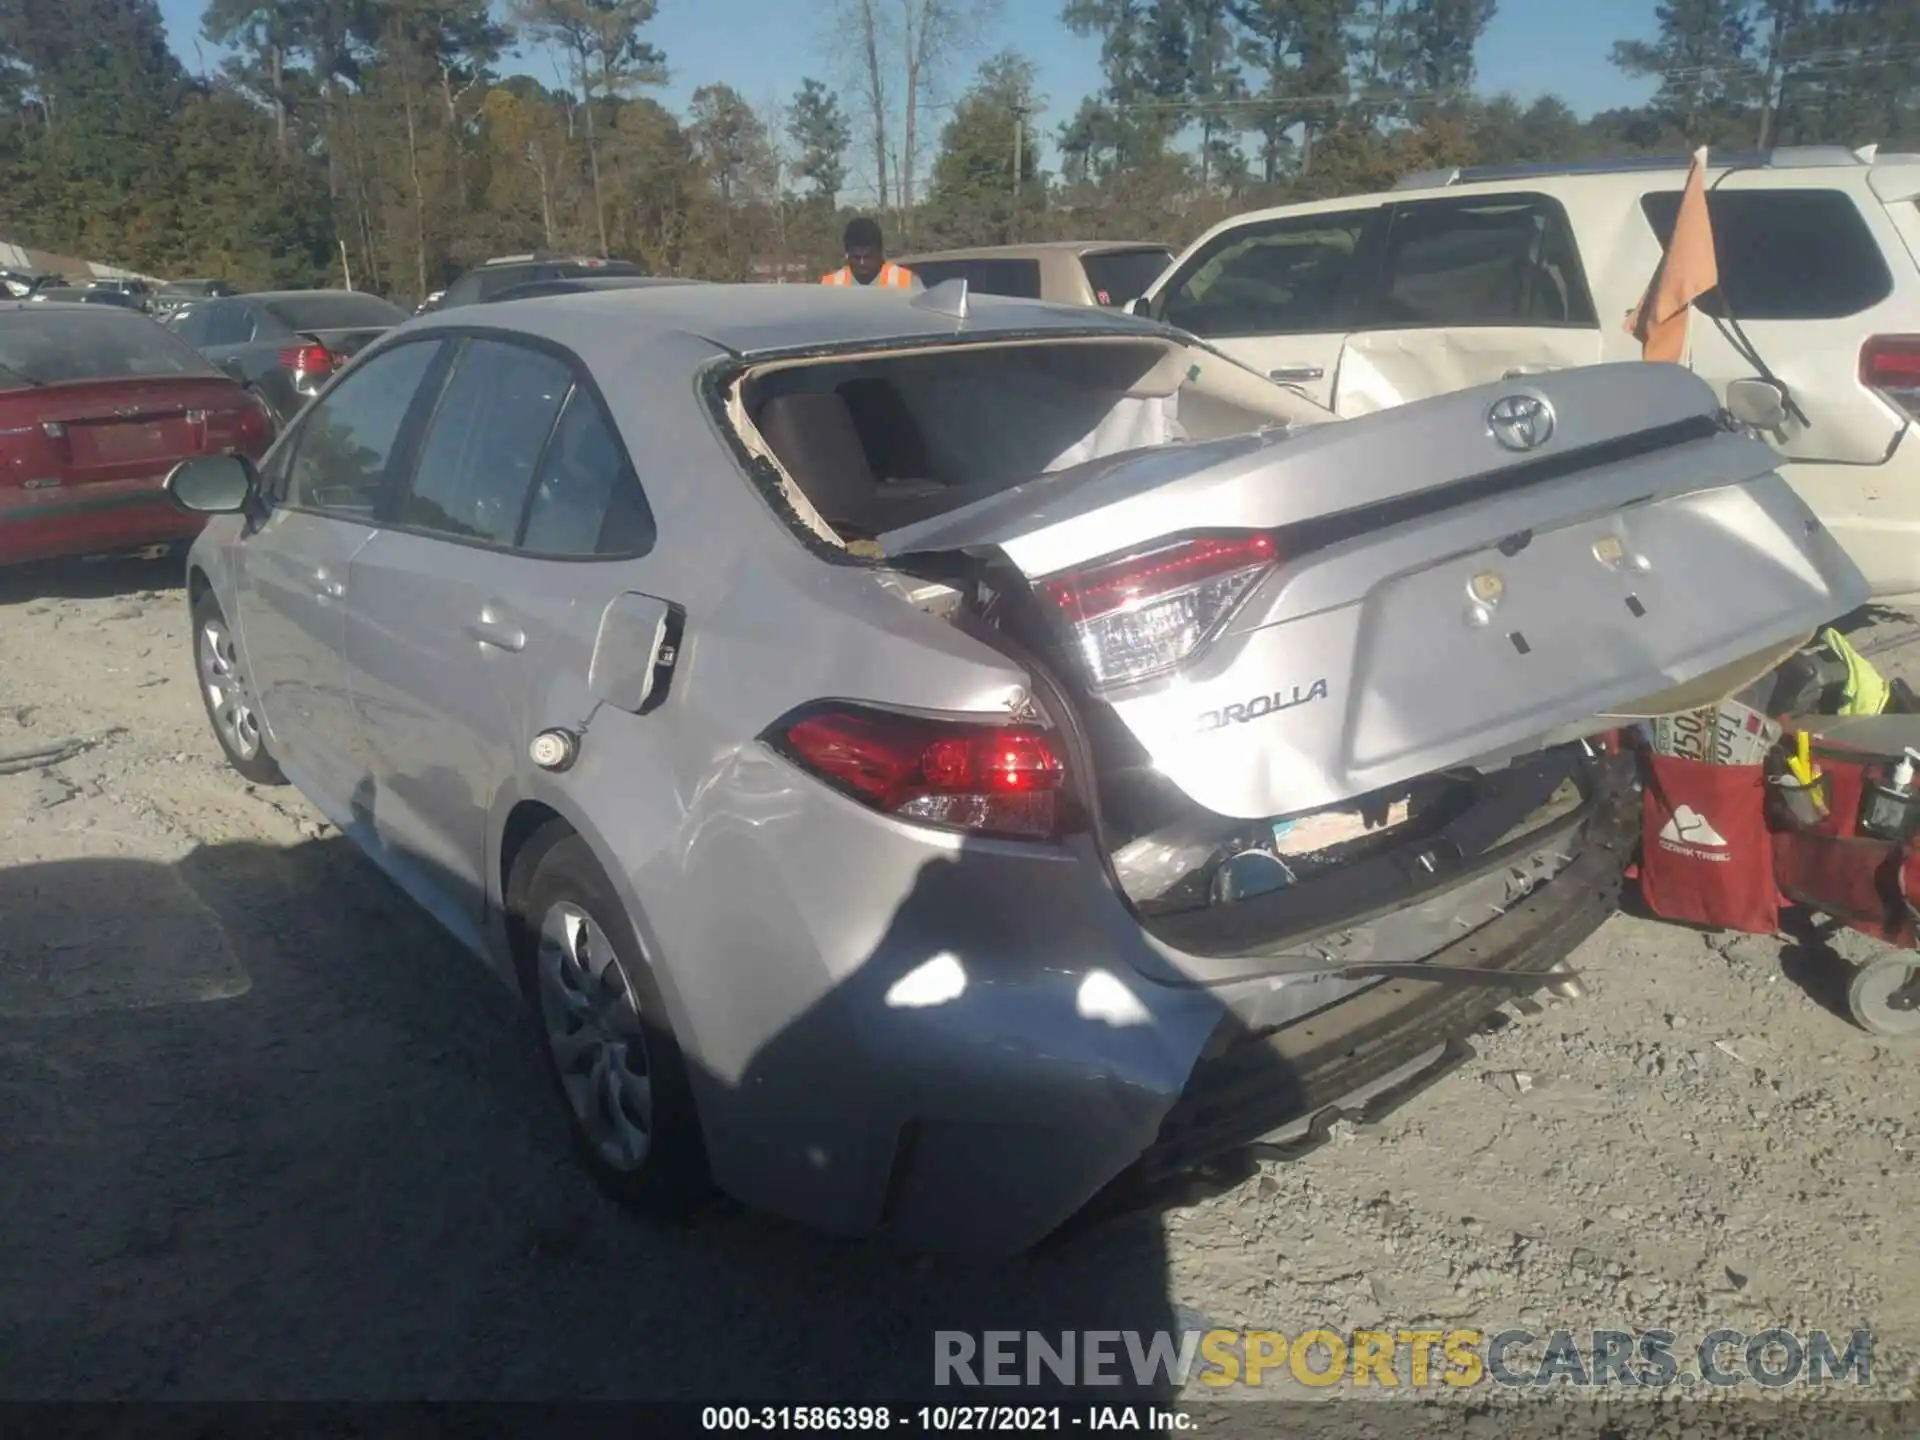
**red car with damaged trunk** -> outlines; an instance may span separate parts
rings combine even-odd
[[[145,315],[104,307],[0,301],[0,565],[66,557],[134,551],[191,539],[205,521],[172,505],[161,490],[165,475],[183,458],[227,452],[261,458],[273,440],[274,425],[262,403]]]

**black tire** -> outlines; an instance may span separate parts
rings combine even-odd
[[[210,726],[230,766],[253,784],[278,786],[288,782],[270,753],[249,678],[234,646],[231,628],[210,589],[195,597],[191,607],[193,626],[192,649],[196,682]],[[220,686],[218,666],[226,666],[229,685]],[[220,653],[222,646],[216,635],[225,637],[223,657]]]
[[[703,1139],[686,1065],[659,988],[624,909],[585,840],[557,821],[533,836],[517,855],[508,884],[507,911],[526,1009],[545,1070],[566,1115],[577,1156],[603,1192],[629,1208],[670,1223],[690,1222],[713,1193]],[[600,957],[611,962],[592,994],[635,1029],[609,1039],[629,1058],[620,1066],[577,1052],[564,1066],[551,1017],[562,1009],[552,997],[562,992],[583,999],[587,987],[567,984],[568,971],[580,979],[584,971],[567,963],[568,946],[557,938],[582,913],[612,953]],[[634,1111],[622,1105],[623,1084],[612,1081],[613,1098],[593,1076],[636,1071],[631,1059],[632,1038],[641,1040],[650,1104],[644,1127],[636,1127]],[[619,1139],[643,1128],[647,1142],[637,1164]],[[583,1024],[573,1034],[607,1033],[614,1022]],[[621,1118],[608,1121],[616,1107]]]

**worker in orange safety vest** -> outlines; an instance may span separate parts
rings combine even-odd
[[[822,285],[842,287],[859,286],[892,289],[913,289],[915,282],[914,274],[905,267],[885,259],[882,231],[876,220],[862,216],[851,220],[843,233],[843,247],[847,264],[840,269],[822,277]]]

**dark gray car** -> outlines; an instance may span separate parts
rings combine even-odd
[[[646,271],[631,262],[586,256],[534,255],[493,260],[471,269],[436,296],[430,297],[421,307],[421,314],[492,300],[506,290],[540,282],[563,279],[644,277]]]
[[[195,303],[236,296],[239,292],[232,283],[222,279],[183,279],[165,283],[152,298],[152,314],[162,319]]]
[[[405,311],[376,296],[354,291],[312,290],[259,293],[194,302],[170,315],[165,323],[181,338],[262,399],[278,423],[284,425],[343,363],[374,339],[409,318]]]
[[[490,296],[485,303],[495,303],[559,295],[590,294],[639,289],[703,284],[707,282],[684,278],[621,275],[611,276],[551,278],[514,286]]]
[[[102,305],[140,312],[145,308],[138,296],[116,289],[106,288],[54,286],[38,289],[28,298],[33,301],[66,304]]]

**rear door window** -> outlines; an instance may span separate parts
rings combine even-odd
[[[425,435],[410,485],[395,508],[394,523],[456,539],[502,546],[513,545],[543,452],[574,383],[570,367],[558,357],[522,344],[473,338],[462,345]]]
[[[530,553],[549,556],[636,555],[651,549],[656,531],[649,506],[610,418],[591,391],[575,386],[543,457],[529,501],[520,548]]]
[[[1359,277],[1362,238],[1379,211],[1368,209],[1291,217],[1255,223],[1224,232],[1191,259],[1160,296],[1160,318],[1204,338],[1323,333],[1348,330]]]
[[[229,346],[247,344],[255,335],[255,317],[244,304],[234,301],[222,301],[208,308],[204,344],[208,346]]]
[[[483,272],[474,271],[462,276],[447,287],[442,297],[442,305],[449,308],[476,302],[480,297]]]
[[[1141,249],[1091,253],[1081,256],[1081,265],[1096,301],[1102,306],[1123,307],[1144,293],[1173,260],[1171,252],[1163,248]]]
[[[1363,303],[1358,328],[1592,326],[1598,324],[1571,229],[1562,207],[1548,196],[1526,195],[1410,202],[1392,206],[1378,278]]]
[[[166,322],[166,327],[187,345],[199,347],[207,343],[211,307],[202,302],[177,313]]]
[[[471,273],[449,289],[444,303],[462,304],[489,300],[503,291],[518,285],[553,278],[553,267],[546,265],[512,265],[485,268]]]
[[[481,298],[488,299],[517,284],[555,279],[559,273],[557,267],[550,265],[539,265],[515,271],[483,276],[480,289]]]
[[[1894,282],[1882,252],[1852,198],[1843,191],[1819,189],[1724,189],[1708,191],[1708,212],[1714,234],[1719,287],[1698,302],[1704,314],[1738,321],[1829,319],[1855,315],[1885,300]],[[1649,192],[1641,201],[1643,214],[1663,248],[1673,234],[1682,191]]]
[[[444,346],[438,339],[402,344],[358,363],[302,414],[287,478],[287,494],[290,505],[364,522],[372,520],[378,511],[401,441],[404,426]]]
[[[1017,298],[1040,299],[1042,294],[1040,265],[1036,259],[976,258],[930,261],[912,264],[908,267],[926,288],[957,278],[964,279],[970,291]]]

